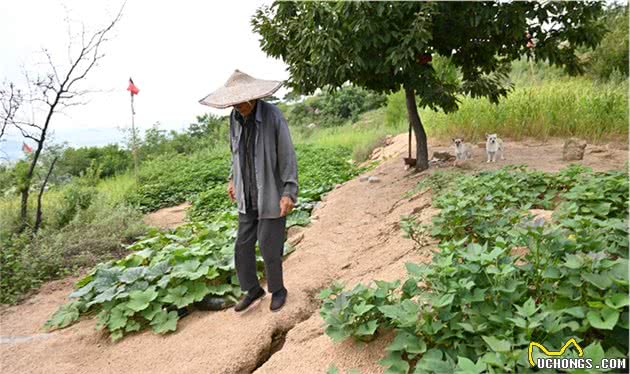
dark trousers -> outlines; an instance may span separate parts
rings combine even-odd
[[[264,260],[266,278],[269,292],[274,292],[283,289],[282,259],[284,244],[286,217],[271,219],[258,219],[258,211],[248,210],[246,214],[239,213],[239,220],[237,236],[235,247],[235,264],[242,291],[247,291],[260,286],[256,272],[256,265],[255,244],[258,239],[260,251]]]

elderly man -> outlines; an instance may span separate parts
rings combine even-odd
[[[259,284],[256,272],[255,247],[257,240],[264,260],[268,289],[272,294],[270,311],[278,311],[284,306],[288,293],[283,283],[282,259],[284,244],[286,217],[292,210],[297,199],[298,183],[296,158],[287,123],[279,108],[262,100],[280,88],[281,82],[256,79],[242,72],[236,70],[224,85],[199,102],[203,104],[219,108],[234,107],[230,117],[230,145],[232,161],[231,173],[227,188],[230,198],[237,203],[239,218],[237,238],[235,245],[235,264],[241,288],[246,294],[233,309],[238,312],[245,310],[266,294]]]

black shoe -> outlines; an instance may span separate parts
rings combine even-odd
[[[285,304],[288,293],[288,291],[284,288],[280,290],[273,293],[272,294],[272,298],[270,306],[270,310],[273,312],[276,312],[280,310]]]
[[[235,305],[234,309],[236,312],[240,312],[246,309],[253,303],[257,300],[263,297],[267,293],[259,286],[256,290],[250,291]]]

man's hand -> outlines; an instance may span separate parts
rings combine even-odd
[[[235,201],[236,199],[233,182],[231,179],[228,183],[227,190],[229,196],[232,201]]]
[[[282,217],[287,215],[293,210],[294,206],[293,200],[289,197],[287,196],[283,196],[280,201],[280,214]]]

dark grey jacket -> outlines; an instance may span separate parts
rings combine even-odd
[[[287,123],[281,111],[273,104],[258,100],[255,119],[256,131],[254,163],[258,193],[257,205],[259,219],[280,218],[280,208],[279,203],[282,196],[288,196],[297,203],[298,183],[297,160]],[[242,125],[235,119],[234,109],[230,116],[230,145],[232,161],[231,179],[233,180],[238,210],[241,213],[246,213],[246,208],[240,162],[239,148],[242,131]]]

